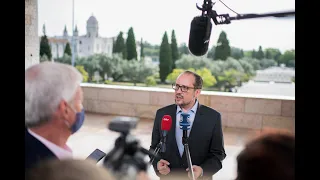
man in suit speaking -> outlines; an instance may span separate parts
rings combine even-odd
[[[28,169],[32,167],[40,161],[47,159],[59,159],[72,158],[72,153],[70,148],[66,144],[69,137],[80,129],[84,121],[84,111],[82,105],[83,97],[83,93],[80,86],[82,79],[82,75],[73,66],[58,63],[44,62],[30,67],[25,72],[25,168]]]
[[[179,124],[181,113],[188,113],[189,115],[190,130],[188,130],[188,141],[191,158],[193,166],[194,176],[197,179],[211,179],[213,174],[217,173],[222,167],[222,162],[226,156],[224,148],[224,143],[220,113],[209,107],[199,104],[198,97],[201,92],[203,81],[199,75],[191,71],[185,71],[179,75],[175,82],[172,86],[175,91],[175,104],[164,107],[158,110],[154,121],[150,150],[154,150],[160,141],[162,136],[161,127],[161,123],[163,115],[170,115],[172,118],[172,128],[168,131],[166,143],[166,151],[158,154],[162,160],[153,162],[153,166],[157,175],[162,179],[176,179],[180,178],[185,179],[190,177],[186,155],[182,141],[183,132],[180,128]]]

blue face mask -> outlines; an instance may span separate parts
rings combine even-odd
[[[85,112],[83,108],[81,112],[77,112],[76,114],[76,118],[75,122],[72,126],[71,128],[72,134],[73,134],[79,130],[82,126],[84,122],[85,118]]]

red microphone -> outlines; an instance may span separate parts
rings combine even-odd
[[[172,124],[172,117],[169,115],[164,115],[161,122],[162,138],[162,142],[161,151],[163,154],[166,150],[166,137],[168,132],[171,128]]]
[[[161,122],[161,129],[163,132],[163,136],[166,136],[168,132],[171,128],[172,124],[172,119],[170,115],[164,115]]]
[[[171,128],[172,124],[172,117],[169,115],[164,115],[161,121],[161,127],[162,135],[161,139],[159,143],[154,151],[155,156],[156,155],[159,153],[160,149],[163,154],[166,150],[166,137],[168,132]],[[155,158],[154,156],[152,159],[151,157],[150,164],[152,164]]]

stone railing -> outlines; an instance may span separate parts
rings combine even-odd
[[[259,130],[267,129],[271,128],[288,130],[294,133],[295,121],[295,98],[289,97],[248,95],[231,93],[217,92],[202,91],[199,100],[200,103],[213,108],[221,113],[223,126],[227,127],[244,128]],[[133,87],[109,85],[91,84],[84,83],[82,86],[84,93],[84,106],[88,112],[138,117],[152,119],[155,117],[156,110],[167,105],[174,103],[174,90],[162,88]]]

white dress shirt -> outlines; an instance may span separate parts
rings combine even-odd
[[[180,121],[182,110],[179,105],[178,107],[177,105],[176,116],[176,126],[175,124],[176,130],[176,141],[179,151],[181,157],[182,157],[184,150],[184,145],[182,143],[183,132],[180,128]],[[190,126],[190,130],[187,131],[188,136],[189,136],[191,129],[193,125],[194,119],[197,111],[198,105],[198,100],[196,100],[196,102],[192,108],[187,112],[190,116],[189,120]]]

